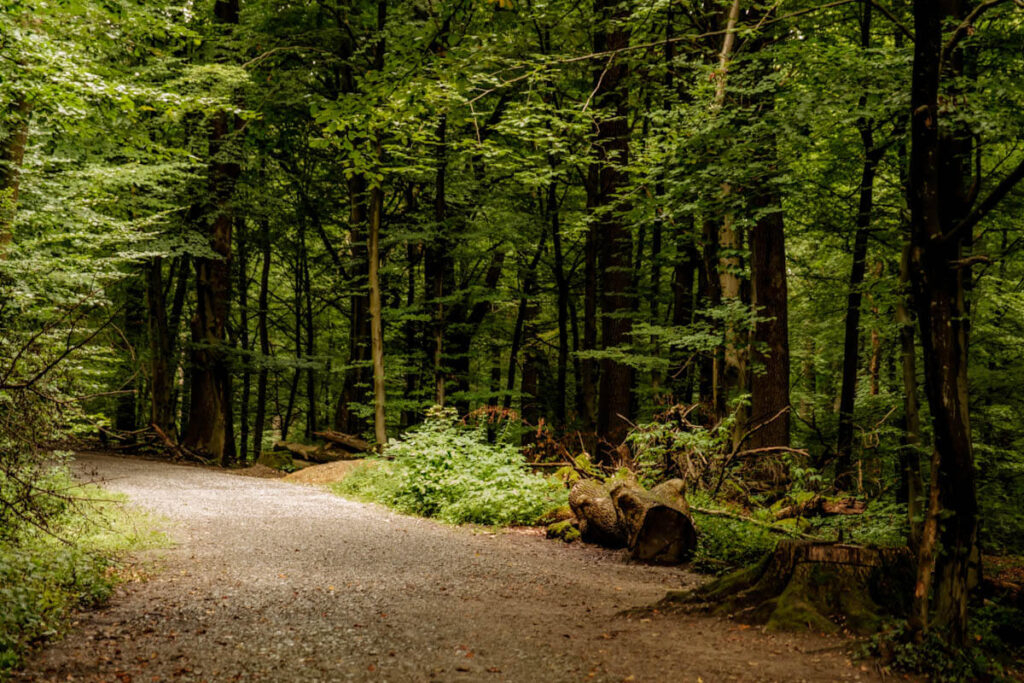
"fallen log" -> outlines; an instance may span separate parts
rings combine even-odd
[[[581,479],[571,488],[569,501],[582,540],[613,548],[628,547],[634,559],[651,563],[671,564],[683,562],[691,555],[696,546],[697,535],[683,492],[682,480],[670,480],[648,491],[632,480],[616,480],[606,485],[594,479]],[[551,533],[561,536],[561,527]]]
[[[623,547],[626,543],[626,537],[608,489],[598,481],[591,479],[582,479],[574,484],[569,494],[569,504],[579,523],[580,538],[584,541],[615,548]]]
[[[286,451],[299,458],[316,462],[321,462],[320,457],[322,457],[323,446],[310,445],[292,442],[282,441],[276,441],[273,445],[274,450]]]
[[[699,609],[730,617],[744,623],[763,625],[767,631],[804,630],[832,633],[845,629],[860,634],[873,632],[886,616],[906,616],[914,580],[914,561],[907,548],[879,548],[823,542],[781,540],[775,549],[754,566],[729,574],[691,591],[672,591],[657,605],[661,609]]]
[[[864,513],[867,508],[867,502],[853,498],[831,499],[817,495],[802,503],[781,509],[775,516],[776,520],[780,520],[797,517],[805,517],[839,515],[855,515]]]
[[[691,556],[696,547],[697,535],[685,498],[682,494],[684,483],[677,479],[660,484],[649,491],[632,481],[622,481],[615,484],[611,491],[612,502],[617,512],[619,523],[625,533],[627,545],[634,559],[646,562],[665,564],[675,564],[683,562]]]
[[[364,453],[374,450],[373,445],[366,441],[357,437],[331,430],[324,430],[326,431],[314,432],[314,435],[354,453]]]

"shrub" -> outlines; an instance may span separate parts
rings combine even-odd
[[[335,487],[337,492],[383,503],[404,512],[438,518],[451,523],[474,523],[492,525],[532,524],[550,510],[566,504],[567,493],[559,482],[531,473],[520,450],[507,442],[487,443],[486,425],[468,426],[458,423],[454,411],[434,408],[423,424],[411,430],[388,446],[385,455],[393,460],[376,466],[360,468]]]

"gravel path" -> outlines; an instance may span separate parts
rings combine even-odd
[[[631,565],[621,553],[545,540],[532,532],[491,533],[398,515],[377,506],[351,502],[318,489],[279,481],[242,477],[214,470],[98,455],[79,456],[78,470],[166,518],[175,547],[164,554],[151,581],[123,585],[107,608],[81,614],[71,635],[37,654],[15,680],[158,681],[526,681],[532,683],[567,681],[874,680],[876,676],[842,654],[846,641],[811,637],[771,636],[721,620],[700,616],[654,615],[649,619],[618,617],[620,610],[656,601],[667,589],[695,583],[699,578],[685,570]]]

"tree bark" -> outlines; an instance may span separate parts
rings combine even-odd
[[[271,256],[269,224],[265,219],[260,226],[260,245],[262,256],[262,263],[258,299],[257,331],[260,347],[260,360],[257,384],[257,402],[253,433],[253,450],[254,458],[258,458],[262,450],[262,444],[265,427],[268,381],[268,371],[267,364],[270,353],[268,319],[269,279],[271,267]]]
[[[249,419],[251,392],[251,348],[249,332],[248,263],[248,235],[244,219],[237,221],[236,231],[238,239],[238,261],[239,337],[242,349],[243,364],[242,371],[242,385],[240,427],[240,443],[239,458],[242,463],[248,463]]]
[[[751,379],[751,427],[765,425],[751,433],[748,448],[788,447],[790,442],[790,416],[789,412],[790,364],[788,318],[788,294],[784,226],[780,197],[774,191],[768,191],[760,197],[761,214],[751,234],[752,305],[758,318],[753,333],[754,342],[753,359],[755,366]],[[774,147],[769,153],[774,154]]]
[[[335,428],[343,432],[355,434],[362,433],[367,427],[366,422],[352,410],[353,404],[366,404],[368,397],[366,375],[366,367],[370,359],[370,325],[368,292],[363,289],[367,276],[368,258],[366,254],[367,240],[364,230],[367,216],[366,205],[366,179],[360,174],[355,174],[348,180],[348,189],[350,206],[349,225],[349,236],[354,266],[349,285],[355,290],[350,298],[349,353],[348,367],[345,373],[334,420]]]
[[[369,301],[369,310],[371,318],[372,355],[373,371],[374,401],[374,428],[377,450],[382,451],[387,442],[385,407],[385,378],[380,278],[379,274],[380,256],[379,246],[383,204],[383,189],[376,183],[371,187],[370,202],[370,219],[368,244],[370,296]],[[377,140],[377,153],[379,159],[380,151],[380,144]]]
[[[217,258],[196,258],[196,308],[192,319],[191,398],[188,426],[182,442],[186,447],[213,456],[226,466],[235,455],[235,447],[230,416],[231,401],[229,368],[226,347],[226,328],[231,286],[231,243],[233,219],[231,203],[235,183],[240,173],[240,166],[236,161],[222,159],[226,154],[225,146],[234,128],[234,116],[221,110],[213,115],[210,149],[211,162],[210,177],[211,193],[214,199],[208,234],[210,244]]]
[[[601,346],[604,351],[620,350],[630,343],[632,327],[632,241],[630,231],[621,215],[623,201],[619,194],[629,182],[625,168],[628,161],[629,145],[627,65],[612,59],[595,76],[594,103],[600,112],[595,143],[597,157],[595,217],[595,225],[601,236],[598,264],[600,268]],[[603,357],[601,363],[598,397],[597,433],[603,447],[598,455],[609,462],[613,451],[626,437],[632,415],[634,372],[630,366],[611,357]],[[620,50],[628,46],[630,35],[623,25],[624,15],[619,5],[609,0],[595,0],[595,10],[600,24],[595,33],[594,46],[597,52]]]
[[[147,265],[147,295],[150,368],[150,422],[164,433],[172,443],[177,443],[177,436],[173,396],[173,374],[176,364],[172,359],[173,347],[167,317],[165,294],[163,283],[163,259],[158,256],[151,259]]]
[[[209,141],[211,206],[208,227],[209,245],[217,256],[196,258],[196,308],[192,319],[191,396],[188,426],[182,442],[186,447],[213,456],[225,467],[236,456],[232,421],[231,382],[226,344],[226,329],[231,289],[231,255],[234,188],[241,171],[236,155],[230,148],[231,138],[238,128],[235,115],[223,110],[213,113]],[[214,6],[215,23],[231,27],[239,22],[239,0],[217,0]]]
[[[971,557],[977,541],[977,499],[968,396],[968,336],[965,283],[970,277],[970,267],[960,262],[972,231],[955,229],[969,213],[969,187],[971,139],[958,123],[940,127],[940,88],[943,51],[943,23],[949,20],[960,21],[966,12],[962,2],[936,3],[926,0],[914,0],[915,37],[911,105],[911,141],[909,199],[911,219],[911,278],[923,349],[926,392],[934,434],[937,498],[943,521],[937,539],[940,550],[936,560],[932,627],[947,636],[951,644],[963,645],[967,634],[967,607]],[[954,56],[944,65],[952,77],[960,73],[959,58]],[[914,623],[919,632],[930,625]]]
[[[862,289],[866,268],[867,245],[872,217],[874,182],[878,163],[881,158],[881,151],[874,148],[872,122],[862,117],[857,123],[860,134],[864,156],[859,192],[859,205],[856,219],[852,267],[850,276],[844,334],[844,348],[840,397],[835,484],[840,489],[847,488],[851,485],[854,415],[859,360],[860,314],[862,299]],[[872,6],[870,2],[864,2],[861,26],[861,48],[870,49],[871,12]],[[867,103],[867,94],[860,97],[860,108],[864,108]]]

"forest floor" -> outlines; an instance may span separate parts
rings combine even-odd
[[[656,602],[668,589],[694,585],[706,579],[683,569],[630,564],[623,553],[550,541],[533,531],[456,527],[393,513],[379,506],[348,501],[321,489],[203,468],[97,454],[81,454],[75,467],[80,475],[128,495],[132,501],[161,516],[175,547],[137,560],[148,567],[149,580],[123,584],[107,607],[79,614],[70,635],[32,655],[15,681],[338,681],[668,681],[807,681],[878,680],[872,665],[851,661],[847,653],[852,640],[805,635],[770,635],[726,620],[699,615],[621,616],[623,610]]]

